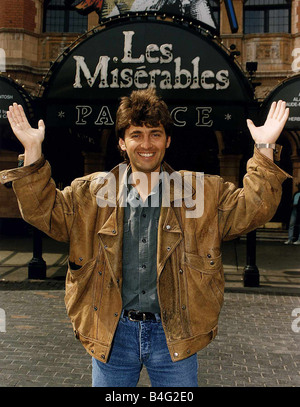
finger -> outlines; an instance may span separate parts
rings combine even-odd
[[[18,107],[19,117],[21,118],[22,122],[23,122],[27,124],[28,123],[29,124],[23,108],[22,105],[21,105],[16,106]]]
[[[20,124],[20,122],[19,111],[17,103],[13,103],[12,107],[11,105],[10,107],[10,111],[13,119],[16,124]]]
[[[9,109],[9,111],[7,111],[7,117],[9,121],[10,125],[12,128],[16,128],[17,124],[16,120],[15,119],[15,115],[14,115],[12,106],[10,106]]]
[[[284,101],[282,101],[280,109],[278,113],[277,120],[281,121],[285,113],[286,107],[286,102]]]
[[[273,119],[278,119],[279,114],[281,109],[282,104],[282,100],[279,100],[277,103],[277,104],[273,117]]]
[[[283,115],[281,119],[281,121],[283,124],[283,126],[286,122],[289,116],[289,108],[285,108],[284,114]]]
[[[14,122],[16,125],[15,111],[15,107],[12,105],[10,105],[9,108],[9,114],[10,120]]]
[[[45,128],[45,124],[43,120],[41,118],[38,123],[38,127],[40,130],[44,130]]]
[[[267,118],[268,119],[273,118],[274,113],[276,108],[276,102],[273,102],[271,105]]]
[[[29,123],[26,117],[22,106],[16,104],[15,110],[16,114],[16,118],[18,123],[19,124],[23,126],[29,127]]]
[[[252,132],[252,130],[254,130],[256,126],[254,124],[252,120],[248,119],[247,120],[247,125],[250,132],[251,134]]]

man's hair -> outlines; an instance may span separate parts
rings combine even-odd
[[[122,97],[119,107],[116,114],[116,124],[115,129],[118,142],[119,138],[124,139],[126,129],[130,127],[130,125],[139,126],[155,127],[161,124],[164,128],[167,137],[171,136],[173,123],[170,113],[166,104],[156,93],[155,89],[149,88],[144,90],[132,91],[129,97]],[[119,148],[123,158],[127,158],[127,153]]]

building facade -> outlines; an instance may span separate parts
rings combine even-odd
[[[55,64],[59,63],[74,42],[79,43],[85,39],[88,32],[98,27],[102,15],[109,16],[116,6],[115,2],[105,2],[101,14],[95,5],[98,1],[33,0],[11,0],[0,3],[0,77],[9,79],[26,91],[34,101],[39,99],[43,94],[49,69]],[[233,22],[226,0],[208,0],[211,8],[216,26],[215,36],[219,46],[224,48],[228,54],[240,67],[248,81],[253,85],[256,102],[261,103],[284,81],[296,77],[300,70],[300,0],[231,0],[235,13]],[[170,160],[175,169],[193,167],[193,169],[221,175],[227,180],[239,185],[245,172],[246,161],[252,154],[251,138],[240,131],[201,129],[201,135],[189,139],[190,150],[183,154],[179,136],[174,140],[173,155]],[[72,178],[94,171],[108,169],[119,160],[112,131],[105,129],[100,130],[76,131],[62,128],[61,133],[72,133],[72,146],[65,140],[62,149],[57,149],[55,138],[60,130],[51,133],[45,143],[46,154],[53,167],[54,177],[61,188],[68,184]],[[300,180],[300,124],[296,118],[293,128],[284,130],[279,141],[284,147],[281,163],[281,167],[293,176],[293,181],[285,183],[282,202],[274,220],[284,227],[288,224],[291,199]],[[6,142],[0,141],[0,169],[15,166],[21,147],[10,141],[10,136],[4,137],[10,131],[0,126],[1,136]],[[0,192],[0,218],[13,218],[19,216],[18,209],[11,190],[2,186]],[[300,85],[295,100],[297,109],[300,110]],[[172,22],[172,14],[166,13],[163,18]],[[120,2],[117,10],[122,11],[124,4]],[[66,157],[65,148],[69,149],[70,154]],[[61,134],[61,141],[66,136]]]

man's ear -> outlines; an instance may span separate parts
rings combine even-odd
[[[166,143],[166,147],[167,149],[170,145],[171,141],[171,136],[168,136],[167,139]]]
[[[120,138],[119,139],[119,145],[122,151],[126,151],[126,147],[124,139]]]

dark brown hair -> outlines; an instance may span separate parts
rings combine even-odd
[[[155,89],[151,88],[143,90],[132,91],[129,97],[122,97],[116,116],[116,123],[115,130],[117,139],[119,142],[119,138],[124,139],[126,129],[131,125],[140,126],[155,127],[161,124],[164,128],[167,137],[171,136],[173,122],[170,113],[166,104],[156,93]],[[122,156],[126,158],[127,154],[119,148]]]

